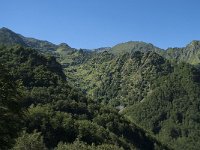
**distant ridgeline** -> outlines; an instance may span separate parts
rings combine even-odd
[[[200,61],[200,41],[193,41],[185,47],[181,48],[171,48],[164,50],[147,43],[141,42],[129,42],[119,44],[111,48],[107,47],[92,50],[84,49],[78,50],[70,47],[64,43],[56,45],[49,42],[25,37],[5,28],[0,28],[0,61],[2,70],[0,82],[2,86],[0,95],[4,98],[1,104],[1,118],[6,118],[8,111],[11,115],[16,110],[15,124],[16,128],[12,126],[6,126],[7,120],[2,119],[0,133],[7,133],[0,137],[1,149],[6,149],[14,145],[14,149],[19,149],[20,146],[29,147],[33,142],[38,144],[32,145],[41,149],[48,149],[52,148],[61,149],[95,149],[99,150],[108,149],[199,149],[200,145],[200,73],[199,65]],[[13,93],[13,98],[8,97],[5,91]],[[17,135],[15,131],[20,131]],[[10,77],[12,80],[5,79]],[[7,112],[3,111],[5,107]]]
[[[78,50],[74,48],[72,48],[68,45],[66,43],[62,43],[58,45],[56,45],[50,42],[33,38],[28,38],[14,32],[4,27],[0,29],[0,45],[5,45],[9,46],[18,44],[22,46],[27,47],[33,48],[40,51],[41,52],[46,53],[50,53],[60,58],[60,62],[63,63],[75,63],[80,59],[83,57],[89,57],[84,55],[91,55],[91,53],[93,53],[97,54],[106,51],[115,55],[121,55],[126,53],[137,52],[135,51],[146,52],[151,51],[159,54],[165,58],[178,62],[186,62],[192,64],[196,64],[200,63],[200,41],[193,41],[185,47],[181,48],[169,48],[165,50],[158,48],[151,44],[143,42],[132,42],[132,41],[124,43],[119,44],[111,48],[109,47],[105,47],[89,50],[91,49],[81,49],[81,52]],[[78,53],[84,52],[84,54],[76,54]]]

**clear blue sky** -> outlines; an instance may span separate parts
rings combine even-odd
[[[118,43],[129,41],[142,41],[151,43],[161,48],[174,47],[181,47],[186,45],[192,40],[200,40],[200,0],[1,0],[0,11],[0,27],[6,27],[25,36],[46,40],[57,44],[63,42],[65,42],[72,47],[79,48],[96,48],[106,46],[112,46]]]

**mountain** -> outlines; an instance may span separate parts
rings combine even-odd
[[[20,36],[21,35],[19,35],[8,29],[4,27],[0,29],[0,44],[3,45],[10,45],[19,44],[23,46],[28,46]]]
[[[110,52],[114,54],[123,54],[129,52],[127,53],[139,51],[142,52],[146,52],[151,51],[159,53],[162,53],[163,50],[149,43],[142,42],[132,41],[128,41],[130,42],[126,42],[124,43],[118,44],[115,46],[111,48]]]
[[[136,42],[132,41],[124,43],[119,44],[111,48],[109,51],[110,52],[117,55],[126,53],[127,52],[133,52],[137,51],[146,52],[151,51],[155,52],[159,54],[167,59],[178,62],[186,62],[192,64],[196,64],[200,63],[200,56],[199,58],[200,50],[200,41],[194,40],[185,47],[179,48],[169,48],[165,50],[159,48],[149,43],[141,42]]]
[[[199,96],[200,96],[199,90],[200,86],[200,73],[198,67],[192,65],[184,62],[177,63],[173,61],[168,60],[162,56],[154,52],[142,52],[138,51],[134,52],[129,52],[122,55],[116,55],[105,51],[105,52],[92,55],[89,59],[82,63],[68,66],[65,70],[69,82],[73,83],[76,87],[85,92],[88,96],[104,105],[109,105],[118,109],[120,114],[121,113],[133,123],[149,132],[164,143],[174,149],[181,149],[185,148],[190,149],[198,149],[200,137],[199,128],[200,124],[199,120],[200,112],[199,106],[200,106]]]
[[[103,47],[99,48],[92,50],[98,53],[106,51],[110,51],[111,47]]]
[[[57,147],[77,147],[75,146],[91,147],[94,149],[98,148],[115,150],[120,149],[145,149],[152,150],[157,148],[164,149],[170,149],[161,143],[147,132],[129,121],[125,118],[114,108],[110,106],[103,105],[93,100],[86,97],[84,93],[70,85],[65,76],[61,66],[53,56],[45,56],[35,50],[18,46],[9,47],[1,46],[0,49],[0,67],[1,71],[0,78],[0,92],[1,99],[0,106],[1,114],[0,143],[1,141],[0,148],[7,149],[13,145],[14,141],[13,137],[19,136],[18,137],[14,146],[14,149],[18,149],[22,147],[27,149],[35,147],[35,149],[52,149]],[[17,115],[13,116],[14,112],[18,113],[15,109],[23,111],[22,117]],[[16,123],[13,119],[17,120]]]
[[[165,50],[161,49],[157,47],[152,44],[143,42],[135,41],[131,41],[123,43],[118,44],[110,48],[111,47],[105,47],[89,50],[91,49],[82,49],[80,50],[86,51],[90,56],[90,52],[94,52],[99,53],[106,51],[107,51],[115,55],[123,55],[124,53],[137,52],[135,51],[146,52],[151,51],[155,52],[168,59],[171,60],[178,62],[183,62],[181,61],[187,62],[191,64],[196,64],[200,63],[199,55],[200,47],[200,41],[195,40],[190,43],[185,47],[181,48],[169,48]],[[18,44],[21,45],[25,47],[30,47],[38,50],[42,52],[42,53],[54,55],[56,57],[57,57],[62,64],[69,64],[69,62],[73,63],[73,59],[78,59],[79,57],[79,53],[77,53],[78,49],[72,48],[68,45],[66,43],[62,43],[58,45],[52,43],[47,41],[35,39],[33,38],[28,38],[14,32],[4,27],[0,29],[0,45],[14,45]]]
[[[149,92],[150,82],[158,78],[157,77],[165,74],[170,71],[170,63],[165,59],[156,53],[154,52],[143,53],[138,51],[138,52],[127,53],[121,56],[116,56],[108,52],[99,53],[93,56],[83,63],[67,67],[65,71],[69,80],[74,83],[77,87],[81,87],[90,96],[95,99],[97,99],[106,103],[113,103],[113,105],[129,105],[142,100],[144,96]]]
[[[156,135],[161,141],[167,143],[175,149],[189,149],[193,150],[199,148],[200,134],[200,123],[199,119],[200,115],[200,108],[199,110],[200,102],[199,98],[200,94],[200,75],[199,77],[200,71],[193,66],[184,63],[180,63],[180,64],[173,66],[173,71],[162,77],[155,80],[153,84],[150,89],[152,92],[147,95],[142,102],[132,106],[128,108],[124,112],[127,116],[137,124]]]
[[[200,41],[193,41],[186,46],[187,47],[179,48],[170,48],[166,50],[166,52],[164,56],[169,59],[174,60],[178,62],[187,62],[191,64],[196,64],[200,63]]]
[[[151,44],[142,42],[128,42],[119,44],[111,48],[100,48],[92,51],[85,49],[76,50],[64,43],[56,45],[47,42],[29,38],[24,38],[20,35],[3,31],[1,38],[6,38],[0,41],[7,41],[8,45],[1,43],[0,54],[0,61],[13,77],[14,82],[22,86],[17,89],[22,90],[25,97],[22,106],[29,110],[28,118],[25,119],[25,131],[16,141],[23,141],[24,137],[40,136],[48,148],[73,147],[80,145],[84,147],[96,149],[100,146],[112,147],[114,149],[190,149],[198,149],[200,138],[200,123],[199,119],[200,113],[200,103],[199,99],[200,95],[200,72],[199,61],[200,41],[193,41],[185,47],[179,48],[170,48],[163,50]],[[11,43],[23,45],[23,46],[14,46],[10,47]],[[67,143],[58,143],[59,141]],[[35,50],[31,49],[31,45]]]
[[[62,52],[67,53],[73,51],[75,51],[75,49],[70,47],[67,44],[63,43],[59,44],[61,45],[57,45],[47,41],[35,39],[36,38],[31,38],[25,37],[12,31],[11,30],[4,27],[0,29],[0,45],[21,45],[25,47],[28,47],[36,49],[43,53],[51,54],[55,56],[60,57],[61,54],[62,56]]]

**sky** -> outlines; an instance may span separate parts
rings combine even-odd
[[[86,48],[90,49],[102,47],[110,47],[122,42],[133,41],[142,41],[153,44],[161,48],[165,49],[169,47],[182,47],[184,46],[193,40],[200,40],[200,0],[0,0],[0,27],[5,27],[10,29],[27,37],[32,37],[43,40],[47,40],[53,43],[57,44],[65,42],[72,47],[77,48]]]

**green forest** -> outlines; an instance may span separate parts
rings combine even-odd
[[[91,51],[82,49],[79,50],[72,48],[66,44],[55,45],[49,42],[24,37],[15,33],[8,29],[2,28],[0,32],[0,133],[0,149],[5,150],[9,149],[14,150],[116,150],[166,150],[177,149],[198,150],[200,146],[200,69],[199,63],[200,41],[193,41],[184,48],[172,48],[165,50],[160,49],[152,45],[142,42],[131,42],[119,44],[111,48],[104,48]]]

